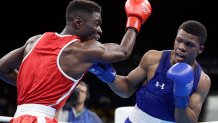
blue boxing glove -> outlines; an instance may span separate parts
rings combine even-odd
[[[194,74],[193,70],[191,66],[185,63],[179,62],[181,63],[177,63],[171,67],[168,71],[166,75],[168,79],[169,79],[174,82],[174,89],[175,105],[178,108],[186,108],[188,106],[189,102],[189,95],[191,92],[193,86],[194,78]]]
[[[112,65],[110,64],[94,63],[96,64],[94,64],[89,68],[89,72],[93,73],[95,75],[102,81],[106,83],[112,83],[114,81],[116,74],[116,72]]]

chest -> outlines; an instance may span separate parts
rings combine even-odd
[[[163,71],[159,71],[153,74],[152,78],[145,84],[143,88],[147,89],[147,90],[156,95],[158,95],[166,97],[173,94],[173,82],[167,79],[166,76],[166,72],[168,71],[164,70]]]

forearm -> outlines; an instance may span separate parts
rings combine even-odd
[[[108,84],[112,91],[118,95],[119,96],[123,98],[127,98],[131,96],[134,92],[128,85],[128,83],[127,79],[123,76],[116,75],[116,77],[114,81],[112,83]]]
[[[175,109],[175,118],[177,123],[197,123],[198,119],[198,117],[195,113],[191,108],[188,107],[184,109],[176,108]]]
[[[131,55],[133,48],[134,47],[137,35],[137,32],[133,29],[128,29],[122,40],[120,45],[124,48],[122,48],[124,51],[125,56],[129,57]]]
[[[137,33],[134,29],[127,29],[127,31],[122,40],[120,45],[125,48],[127,56],[129,56],[131,54],[136,41]]]

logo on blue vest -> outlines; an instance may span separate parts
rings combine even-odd
[[[158,87],[160,87],[163,91],[165,84],[163,84],[165,83],[161,84],[157,81],[155,86]]]

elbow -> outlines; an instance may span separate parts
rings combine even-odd
[[[135,92],[136,90],[133,88],[129,86],[128,87],[127,86],[125,90],[124,88],[122,92],[120,92],[120,97],[124,98],[128,98],[132,96]]]
[[[132,52],[133,51],[129,51],[128,49],[124,49],[126,50],[123,50],[121,58],[122,56],[123,60],[127,60],[130,56]]]
[[[121,89],[119,89],[115,88],[117,89],[111,88],[111,85],[110,87],[116,95],[117,95],[122,98],[128,98],[133,94],[129,92]]]
[[[128,98],[133,94],[129,92],[124,91],[126,92],[122,91],[123,92],[120,91],[116,93],[115,91],[115,93],[122,98]]]
[[[128,98],[132,95],[128,93],[124,93],[126,94],[120,94],[120,97],[123,98]]]

